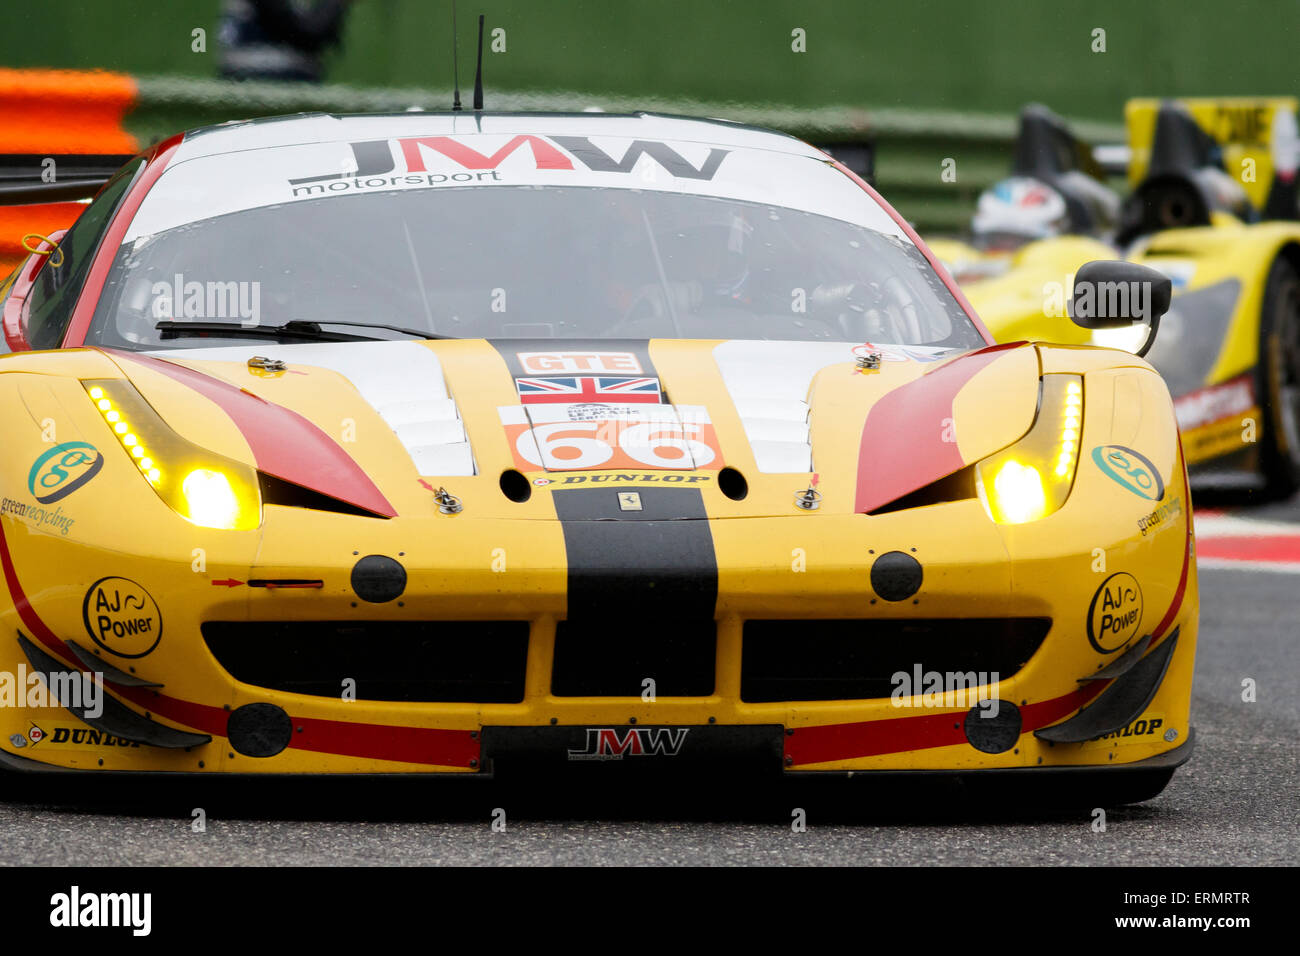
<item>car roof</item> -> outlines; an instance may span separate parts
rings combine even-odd
[[[641,112],[627,114],[515,112],[414,112],[359,114],[304,113],[225,123],[187,132],[173,162],[226,153],[307,144],[432,135],[474,134],[593,135],[706,143],[716,146],[767,150],[825,159],[823,152],[788,134],[729,121]]]

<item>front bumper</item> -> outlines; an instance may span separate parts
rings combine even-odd
[[[716,625],[712,625],[712,690],[695,696],[556,694],[557,628],[582,609],[567,609],[564,539],[554,523],[431,519],[427,526],[339,517],[322,530],[319,515],[269,508],[265,536],[255,566],[209,564],[202,574],[180,562],[81,549],[48,535],[15,536],[7,525],[5,570],[13,605],[0,611],[0,666],[11,671],[40,669],[20,648],[18,634],[70,670],[80,666],[67,641],[88,647],[87,592],[67,584],[69,554],[86,563],[74,579],[147,581],[165,622],[160,640],[141,657],[114,659],[120,672],[159,686],[102,685],[114,699],[146,721],[209,741],[162,746],[89,723],[60,708],[16,706],[0,709],[0,750],[27,761],[78,770],[280,774],[491,773],[495,742],[511,727],[566,732],[563,762],[667,764],[689,760],[694,740],[674,747],[673,729],[749,729],[781,744],[772,757],[783,771],[965,772],[1137,766],[1181,749],[1189,737],[1188,710],[1196,634],[1196,581],[1185,517],[1139,537],[1131,515],[1098,516],[1083,496],[1036,526],[997,527],[969,500],[879,516],[816,515],[709,521],[717,571]],[[527,633],[520,701],[496,703],[358,700],[273,689],[234,678],[201,638],[205,621],[520,621]],[[1051,628],[1024,665],[966,688],[967,697],[923,692],[858,699],[753,701],[744,689],[745,623],[788,620],[815,636],[829,621],[954,622],[972,619],[1047,619]],[[1142,582],[1141,636],[1153,637],[1147,655],[1172,646],[1166,666],[1134,719],[1094,739],[1060,742],[1034,733],[1068,720],[1120,678],[1091,680],[1123,653],[1098,654],[1085,635],[1088,612],[1100,590],[1093,549],[1059,547],[1062,540],[1097,543],[1112,573],[1131,573]],[[397,555],[409,572],[402,599],[369,605],[353,591],[351,567],[363,554]],[[867,570],[885,554],[914,555],[925,573],[913,597],[885,599]],[[585,623],[617,643],[639,623],[609,614]],[[321,588],[267,589],[222,582],[320,579]],[[903,649],[923,674],[953,669],[920,647]],[[1001,717],[987,723],[977,713],[985,697],[998,700]],[[650,625],[672,632],[675,608],[669,606]],[[739,749],[761,761],[768,745]],[[507,570],[492,568],[499,541]]]

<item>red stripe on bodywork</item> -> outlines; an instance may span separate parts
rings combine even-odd
[[[1018,342],[991,346],[958,357],[895,389],[880,399],[871,409],[864,424],[860,445],[855,512],[867,513],[966,466],[956,442],[944,440],[944,421],[952,419],[955,396],[972,377],[1007,351],[1025,344]],[[899,436],[906,436],[907,444],[905,451],[897,449]]]
[[[786,739],[785,754],[793,765],[805,765],[964,744],[968,741],[964,729],[965,713],[941,713],[869,721],[796,728]],[[1098,680],[1060,697],[1021,708],[1022,732],[1029,732],[1055,722],[1078,709],[1100,693],[1106,683]]]
[[[60,654],[65,658],[75,658],[63,642],[49,629],[35,612],[20,585],[8,546],[2,520],[0,520],[0,562],[15,609],[20,619],[34,637],[53,651]]]
[[[296,732],[292,746],[296,749],[373,759],[464,767],[476,765],[480,756],[479,738],[472,731],[365,724],[299,717],[294,719],[295,730],[302,728],[301,734]]]
[[[157,144],[147,151],[148,161],[122,200],[96,251],[93,263],[76,301],[76,305],[62,343],[64,347],[77,347],[83,345],[108,274],[129,226],[148,192],[162,175],[175,152],[183,142],[184,134],[178,134]]]
[[[469,767],[480,758],[480,741],[471,731],[397,726],[290,716],[296,731],[288,747],[295,749],[368,759],[378,759],[428,765]],[[147,689],[113,685],[117,694],[143,710],[215,737],[224,737],[230,713],[224,708],[176,698]],[[0,562],[8,589],[20,619],[31,634],[49,650],[67,660],[75,659],[65,644],[43,621],[32,606],[21,586],[0,519]],[[79,665],[69,665],[69,670],[83,670]]]
[[[1191,565],[1194,520],[1190,510],[1190,486],[1180,436],[1179,435],[1179,463],[1183,470],[1184,486],[1183,501],[1188,502],[1189,513],[1186,519],[1186,536],[1184,544],[1184,556],[1179,582],[1169,608],[1153,632],[1154,637],[1157,641],[1170,626],[1181,607],[1184,598]]]
[[[479,741],[470,731],[396,726],[303,717],[291,717],[295,733],[289,745],[292,749],[368,759],[378,759],[430,765],[467,767],[480,756]],[[116,688],[119,695],[143,709],[215,736],[225,736],[230,713],[226,709],[161,695],[157,696],[143,688]]]
[[[143,365],[191,388],[217,404],[239,428],[254,455],[259,471],[318,492],[383,517],[394,517],[398,514],[361,467],[316,425],[296,412],[261,398],[221,380],[173,362],[144,355],[107,349],[114,359],[123,359]]]

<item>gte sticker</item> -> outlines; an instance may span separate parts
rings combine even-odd
[[[498,411],[519,470],[526,471],[542,468],[548,471],[664,469],[671,470],[720,469],[724,464],[715,430],[705,409],[698,406],[585,404],[581,405],[502,406]]]
[[[1134,576],[1126,572],[1118,572],[1108,577],[1094,594],[1089,608],[1087,622],[1087,636],[1093,647],[1102,654],[1111,654],[1123,647],[1139,632],[1143,613],[1143,599],[1140,585]]]
[[[89,482],[102,469],[104,462],[102,454],[91,444],[81,441],[59,443],[38,457],[29,471],[28,483],[29,489],[39,503],[48,504],[61,500]]]
[[[677,756],[680,752],[690,728],[587,728],[584,748],[566,751],[569,761],[610,760],[621,760],[626,756]]]
[[[1107,445],[1094,448],[1092,454],[1093,462],[1113,481],[1140,497],[1153,501],[1161,501],[1165,491],[1162,479],[1153,463],[1143,455],[1125,446]]]
[[[141,658],[150,653],[160,641],[163,623],[159,608],[152,596],[138,583],[120,577],[108,577],[98,580],[88,591],[83,602],[83,621],[88,634],[99,647],[117,656],[128,658]]]
[[[524,372],[531,375],[539,375],[588,372],[624,373],[638,375],[643,374],[643,368],[636,354],[628,352],[584,351],[548,351],[544,352],[517,352],[516,356]]]
[[[658,378],[629,376],[564,376],[566,377],[520,378],[516,380],[520,401],[524,404],[543,404],[589,402],[613,402],[658,404],[662,401]]]

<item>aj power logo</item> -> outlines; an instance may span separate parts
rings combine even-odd
[[[157,646],[162,634],[162,616],[157,604],[148,591],[136,582],[120,577],[107,577],[95,582],[88,591],[83,601],[83,621],[88,634],[97,645],[112,654],[127,658],[140,658],[146,656]]]
[[[1126,645],[1138,632],[1142,621],[1143,607],[1142,591],[1138,581],[1133,575],[1126,572],[1118,572],[1108,577],[1097,590],[1090,604],[1087,622],[1087,634],[1089,641],[1098,652],[1105,654],[1113,653]]]

